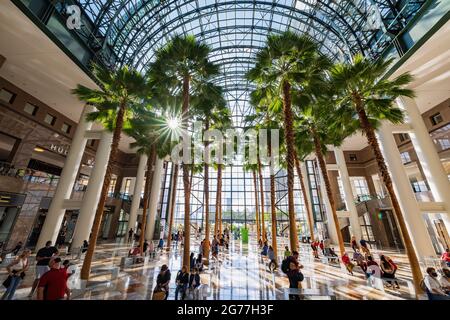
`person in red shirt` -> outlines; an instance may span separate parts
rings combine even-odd
[[[447,248],[445,252],[442,254],[441,259],[442,262],[448,266],[446,267],[450,267],[450,252],[448,248]]]
[[[50,261],[50,270],[43,275],[40,279],[38,287],[38,300],[63,300],[66,294],[68,301],[70,297],[70,292],[67,286],[67,272],[63,272],[60,270],[61,266],[61,259],[58,257]]]
[[[347,253],[344,253],[344,254],[341,259],[344,264],[346,268],[349,272],[352,276],[353,274],[353,272],[352,271],[354,267],[354,265],[349,258]]]

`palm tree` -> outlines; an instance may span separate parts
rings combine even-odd
[[[141,108],[141,100],[147,93],[147,84],[143,76],[138,72],[125,66],[115,71],[112,71],[94,64],[93,69],[93,74],[100,86],[101,90],[87,88],[81,84],[71,91],[75,95],[82,101],[96,107],[97,111],[87,114],[88,121],[97,121],[102,123],[106,129],[113,132],[113,138],[107,167],[98,205],[93,224],[89,241],[90,245],[86,253],[81,272],[81,279],[88,280],[90,273],[91,265],[101,224],[105,204],[112,173],[112,165],[116,160],[122,129],[129,125],[129,121],[133,116],[135,110]]]
[[[218,144],[217,146],[218,150],[216,155],[215,151],[216,160],[213,164],[214,168],[217,172],[217,177],[216,200],[215,206],[216,210],[215,219],[214,235],[222,234],[222,191],[223,169],[230,159],[227,158],[223,151],[226,150],[226,143],[219,142],[218,143],[222,143],[222,149],[220,150]],[[227,128],[231,127],[231,118],[229,109],[224,109],[221,113],[218,120],[215,124],[214,127],[219,130],[223,133]],[[226,135],[223,140],[225,141],[227,140]]]
[[[323,70],[330,62],[320,54],[317,45],[308,36],[301,36],[293,32],[287,31],[280,35],[270,35],[267,40],[266,45],[257,55],[255,67],[249,71],[247,75],[248,79],[260,86],[269,84],[274,87],[282,101],[284,131],[287,150],[288,206],[291,250],[297,250],[298,244],[298,238],[296,226],[294,199],[293,186],[294,188],[294,169],[295,165],[294,148],[295,143],[294,130],[294,114],[292,108],[292,94],[296,91],[301,91],[303,87],[313,85],[315,77],[322,77]]]
[[[420,285],[422,276],[419,263],[396,195],[393,187],[392,180],[380,148],[375,131],[383,119],[395,124],[402,123],[404,119],[403,111],[394,104],[395,100],[400,97],[414,97],[414,92],[404,87],[414,79],[409,73],[405,73],[391,80],[382,77],[387,72],[393,61],[392,59],[385,60],[381,59],[375,62],[366,59],[361,55],[356,55],[351,63],[343,63],[335,65],[331,71],[332,83],[338,91],[339,113],[348,112],[353,117],[359,120],[359,126],[365,136],[374,153],[377,164],[390,197],[403,238],[406,250],[411,266],[416,293],[422,292]]]
[[[261,201],[261,226],[262,240],[263,242],[267,240],[265,226],[265,221],[264,212],[265,208],[264,195],[263,180],[262,169],[262,165],[259,152],[261,148],[258,148],[257,157],[257,165],[259,182]]]
[[[181,91],[182,97],[182,112],[183,118],[182,123],[186,131],[189,125],[188,118],[191,94],[196,91],[199,84],[219,74],[219,67],[215,65],[208,60],[208,56],[211,50],[209,46],[201,43],[196,40],[194,36],[182,36],[176,35],[164,46],[155,52],[156,59],[151,65],[149,75],[154,82],[163,84],[174,91]],[[183,173],[183,184],[185,193],[184,204],[184,242],[183,265],[187,267],[188,273],[190,266],[189,260],[190,252],[190,181],[189,168],[188,163],[182,163]]]
[[[250,162],[247,156],[247,153],[245,153],[246,157],[243,167],[244,172],[252,172],[254,190],[255,196],[255,214],[256,224],[257,238],[257,242],[259,243],[261,239],[261,231],[260,224],[259,207],[257,179],[256,172],[257,174],[257,164],[250,163]]]
[[[167,93],[160,89],[153,88],[153,96],[148,100],[150,104],[136,112],[135,116],[130,122],[130,127],[123,131],[136,140],[130,144],[131,149],[137,148],[137,154],[145,154],[148,156],[146,176],[144,191],[142,224],[139,245],[142,253],[145,237],[145,233],[147,222],[147,209],[149,204],[150,194],[154,172],[153,167],[157,157],[164,158],[170,154],[176,142],[177,134],[173,129],[169,127],[167,121],[179,114],[179,106],[176,97],[167,96]],[[164,116],[158,115],[150,109],[155,109],[166,114]]]
[[[271,84],[259,87],[250,93],[250,101],[255,110],[255,115],[247,116],[245,120],[252,124],[257,123],[256,127],[261,128],[265,128],[270,130],[275,129],[282,130],[279,125],[282,120],[280,116],[280,109],[279,107],[282,103],[280,99],[277,95],[274,86]],[[272,163],[273,157],[279,156],[272,153],[271,135],[268,139],[268,155],[271,160],[270,167],[270,194],[271,212],[272,246],[274,250],[275,256],[277,256],[277,225],[276,210],[275,187],[275,170],[274,163]],[[282,143],[283,145],[283,141],[278,141]]]
[[[202,120],[204,125],[204,131],[205,133],[210,129],[215,128],[215,125],[219,125],[225,116],[229,116],[229,112],[226,106],[226,102],[223,95],[223,90],[221,87],[208,82],[205,82],[199,86],[198,94],[193,98],[191,103],[192,107],[192,114],[197,117],[197,120]],[[209,214],[209,165],[210,161],[209,156],[209,149],[210,141],[204,140],[205,157],[203,165],[204,177],[204,203],[205,235],[205,241],[209,242],[210,231]],[[204,255],[207,261],[209,260],[209,245],[205,249]],[[215,228],[214,236],[217,235],[216,223]],[[216,221],[217,219],[217,206],[216,208]]]
[[[338,239],[338,243],[341,255],[345,253],[344,243],[336,211],[336,207],[326,164],[325,160],[325,156],[327,152],[327,145],[340,146],[345,138],[354,132],[355,128],[351,121],[347,123],[333,112],[333,105],[331,102],[331,92],[323,86],[317,89],[321,95],[320,101],[316,95],[310,92],[309,104],[303,95],[302,99],[302,103],[297,104],[298,95],[294,100],[298,117],[295,123],[296,135],[296,143],[299,147],[296,149],[302,157],[306,156],[312,150],[314,150],[322,175],[335,226]]]

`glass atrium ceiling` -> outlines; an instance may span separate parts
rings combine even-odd
[[[373,58],[377,58],[425,1],[369,0],[296,0],[250,1],[238,0],[232,1],[220,0],[166,1],[146,0],[78,0],[77,2],[94,26],[87,36],[92,42],[100,43],[102,48],[99,54],[104,62],[111,65],[129,64],[145,73],[154,55],[155,50],[164,45],[174,34],[192,34],[212,47],[211,60],[221,65],[222,75],[215,80],[224,87],[229,105],[233,112],[235,126],[242,126],[243,117],[252,111],[248,103],[248,94],[251,86],[245,79],[245,74],[253,65],[256,52],[263,46],[268,34],[290,30],[308,34],[319,43],[322,51],[335,60],[348,59],[358,51]]]

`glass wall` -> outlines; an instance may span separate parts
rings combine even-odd
[[[222,176],[222,219],[226,226],[246,227],[252,228],[256,221],[255,198],[255,192],[252,172],[245,172],[242,166],[233,166],[224,168]],[[277,225],[278,233],[288,233],[288,212],[287,179],[286,172],[281,170],[275,174],[275,190]],[[191,201],[190,205],[192,226],[199,227],[204,224],[204,179],[203,172],[192,177]],[[305,210],[299,181],[296,174],[294,186],[295,209],[300,235],[307,235],[308,229]],[[172,164],[168,163],[166,167],[161,200],[161,217],[162,225],[166,225],[166,219],[169,215],[169,209],[172,168]],[[181,228],[184,222],[184,191],[182,177],[182,170],[179,170],[177,185],[176,203],[174,221],[174,228]],[[212,227],[214,226],[216,207],[217,173],[215,169],[210,166],[209,173],[209,221]],[[270,177],[268,168],[264,168],[263,173],[264,206],[266,232],[271,233]],[[259,178],[257,179],[258,202],[261,206]]]

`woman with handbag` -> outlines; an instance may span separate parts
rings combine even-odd
[[[3,285],[8,288],[2,297],[2,300],[11,300],[14,296],[15,292],[21,281],[25,276],[25,271],[27,271],[29,266],[28,259],[30,255],[31,251],[27,249],[20,254],[18,258],[9,265],[7,267],[8,274],[8,278],[4,281]]]
[[[167,265],[163,264],[161,268],[160,272],[157,277],[157,283],[155,288],[153,292],[153,296],[152,299],[155,300],[167,300],[169,293],[169,283],[171,278],[171,274],[169,269]]]

